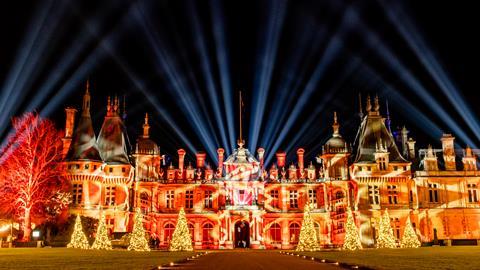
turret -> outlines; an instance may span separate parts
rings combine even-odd
[[[180,170],[183,170],[184,168],[184,162],[186,151],[184,149],[180,149],[176,152],[178,153],[179,163],[178,165]]]
[[[442,144],[443,156],[446,170],[456,170],[455,160],[454,141],[455,138],[450,134],[444,134],[441,139]]]
[[[203,168],[205,166],[205,162],[206,154],[205,152],[197,152],[196,155],[196,163],[197,161],[196,166],[198,168]]]

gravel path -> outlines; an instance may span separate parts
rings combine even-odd
[[[277,251],[261,251],[241,250],[239,251],[222,251],[212,252],[197,259],[189,262],[176,268],[187,269],[201,269],[205,270],[224,269],[233,270],[237,269],[242,270],[248,270],[252,269],[267,270],[273,269],[277,270],[288,269],[288,270],[297,269],[301,270],[318,269],[325,269],[340,270],[341,268],[337,266],[329,264],[324,264],[304,259],[300,257],[292,256],[281,254]]]

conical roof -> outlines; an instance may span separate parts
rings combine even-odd
[[[125,164],[129,163],[127,148],[127,142],[126,129],[122,120],[118,112],[118,100],[116,97],[112,106],[109,99],[107,107],[107,114],[102,125],[97,142],[98,148],[103,161],[109,163],[120,163]]]
[[[101,157],[99,153],[96,141],[96,137],[93,129],[92,122],[90,114],[90,103],[89,84],[87,81],[86,91],[83,98],[82,112],[75,130],[72,137],[72,142],[69,150],[67,154],[67,160],[92,160],[101,161]]]
[[[408,162],[402,156],[399,151],[391,133],[388,130],[382,117],[379,112],[378,99],[377,97],[375,100],[375,107],[373,111],[371,111],[371,106],[368,98],[367,103],[367,115],[363,118],[360,130],[360,134],[358,142],[355,163],[363,162],[370,163],[375,161],[375,152],[380,148],[385,149],[389,154],[389,162]]]

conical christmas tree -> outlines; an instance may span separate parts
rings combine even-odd
[[[403,236],[401,242],[401,247],[404,248],[417,248],[421,246],[421,243],[418,238],[412,225],[410,220],[410,216],[408,216],[405,227]]]
[[[77,215],[74,227],[74,230],[72,234],[70,243],[67,246],[67,248],[72,248],[89,249],[90,247],[88,240],[85,234],[84,234],[81,222],[81,219],[79,215]]]
[[[353,214],[350,208],[348,208],[347,217],[346,229],[343,248],[349,250],[353,250],[362,249],[362,246],[360,238],[359,231],[355,223],[354,219]]]
[[[101,216],[98,225],[95,240],[92,246],[92,249],[103,249],[108,250],[112,249],[111,241],[110,240],[108,236],[108,233],[105,219],[105,215],[102,211]]]
[[[300,233],[299,237],[299,241],[295,251],[315,251],[320,250],[320,248],[317,237],[317,234],[315,230],[314,223],[311,217],[310,211],[310,207],[307,203],[304,210],[304,216]]]
[[[395,248],[397,247],[396,243],[396,239],[393,233],[393,230],[390,223],[390,218],[388,212],[387,208],[380,220],[379,227],[379,235],[377,239],[377,248]]]
[[[134,221],[133,230],[131,234],[130,241],[128,248],[128,250],[141,251],[150,251],[149,245],[147,240],[145,236],[145,231],[143,225],[143,217],[139,207],[138,209],[137,207]]]
[[[191,237],[188,227],[187,220],[185,216],[185,213],[183,208],[181,208],[178,218],[175,230],[174,231],[171,242],[170,241],[169,251],[191,251],[193,250]]]

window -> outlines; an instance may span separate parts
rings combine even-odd
[[[299,235],[300,231],[300,227],[298,223],[291,223],[289,227],[290,243],[293,244],[297,244],[298,242]]]
[[[314,208],[317,208],[317,190],[313,189],[309,189],[311,190],[308,190],[309,203],[314,205]]]
[[[398,199],[397,186],[395,185],[389,185],[387,186],[388,194],[388,198],[389,204],[396,204],[398,203]]]
[[[204,244],[209,244],[213,243],[212,233],[213,229],[213,225],[211,223],[207,223],[203,225],[202,232],[202,239]]]
[[[174,207],[174,200],[175,194],[174,190],[168,190],[170,191],[166,191],[166,208],[171,209],[175,208]]]
[[[279,208],[279,191],[277,190],[271,190],[270,192],[271,202],[271,206],[274,208]]]
[[[169,244],[171,239],[172,239],[172,236],[175,229],[175,226],[171,223],[167,223],[164,227],[164,239],[165,243]]]
[[[113,172],[113,168],[109,168],[109,172],[112,173]]]
[[[289,196],[290,204],[290,208],[294,209],[298,208],[298,191],[296,190],[290,190]]]
[[[83,184],[73,184],[72,189],[72,202],[74,205],[79,204],[83,203],[82,202]]]
[[[149,197],[147,193],[146,192],[142,192],[140,195],[140,199],[141,209],[143,214],[147,214],[150,207]]]
[[[373,205],[378,205],[380,201],[379,200],[380,195],[379,194],[379,187],[376,185],[368,185],[368,189],[369,203]]]
[[[391,218],[391,223],[393,223],[393,228],[394,234],[397,239],[400,239],[400,225],[399,218]]]
[[[205,193],[204,201],[205,199],[204,206],[205,208],[209,209],[213,208],[213,192],[211,190],[206,190]]]
[[[76,169],[80,169],[80,165],[79,164],[75,164],[75,167]]]
[[[192,242],[195,242],[194,231],[194,224],[192,223],[188,223],[188,228],[191,236]]]
[[[126,168],[124,167],[122,167],[122,171],[123,173],[126,172]]]
[[[279,224],[277,223],[275,223],[271,225],[268,231],[269,231],[269,236],[271,245],[272,244],[280,244],[281,242],[281,228]]]
[[[106,186],[105,189],[105,204],[106,206],[110,206],[115,205],[115,186]]]
[[[185,208],[188,209],[192,209],[193,207],[193,199],[194,195],[193,194],[193,190],[187,190],[185,193]]]
[[[335,198],[336,200],[343,199],[344,197],[344,193],[341,191],[337,191],[335,194]]]
[[[95,171],[97,169],[97,165],[94,165],[93,168]]]
[[[439,202],[438,191],[438,185],[436,184],[428,184],[429,190],[429,202],[433,203],[437,203]]]
[[[475,184],[467,184],[468,194],[468,199],[469,203],[473,203],[478,202],[477,189],[477,185]]]
[[[385,157],[380,157],[379,159],[378,157],[379,169],[382,171],[387,170],[386,159]]]
[[[89,164],[86,164],[85,167],[85,169],[89,169]]]
[[[409,192],[409,202],[412,203],[413,203],[413,192],[411,189]]]

